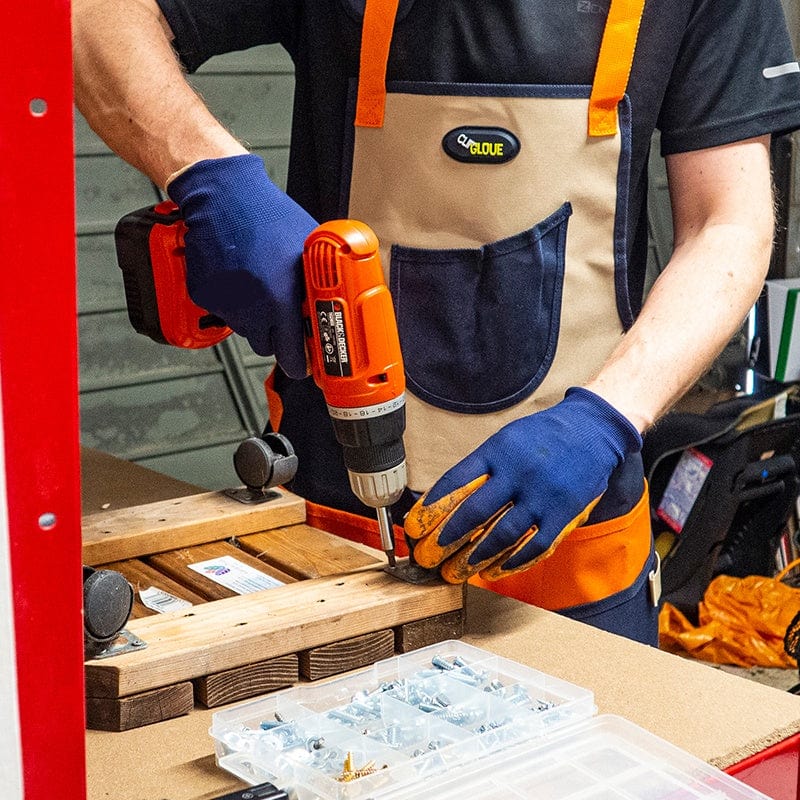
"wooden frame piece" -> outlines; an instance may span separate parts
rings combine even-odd
[[[411,649],[463,633],[464,587],[442,583],[417,586],[398,580],[384,571],[381,554],[368,552],[334,535],[305,524],[305,502],[282,490],[277,499],[258,506],[245,506],[220,493],[206,493],[89,515],[84,518],[84,560],[91,565],[114,569],[127,576],[137,592],[152,585],[195,602],[190,608],[155,615],[141,606],[125,627],[147,644],[144,648],[84,663],[89,727],[105,730],[123,730],[187,712],[186,686],[193,687],[193,700],[210,707],[240,700],[293,684],[300,678],[315,680],[366,665]],[[189,565],[226,555],[282,581],[283,585],[240,596],[191,569]]]

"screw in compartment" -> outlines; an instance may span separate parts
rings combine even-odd
[[[442,656],[437,654],[432,657],[431,661],[431,665],[443,671],[449,671],[455,669],[455,666],[449,661]]]
[[[305,740],[305,748],[310,752],[320,750],[325,746],[325,739],[322,737],[312,737]]]

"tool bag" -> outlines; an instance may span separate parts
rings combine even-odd
[[[784,648],[787,654],[797,662],[800,670],[800,612],[798,612],[789,624],[784,639]],[[792,693],[800,695],[800,681],[788,690]]]
[[[697,606],[712,578],[721,574],[739,577],[776,574],[776,555],[789,518],[794,511],[800,485],[800,386],[794,385],[770,397],[747,396],[719,403],[703,414],[673,412],[665,416],[644,438],[643,458],[651,496],[651,516],[657,549],[662,561],[662,598],[697,623]]]

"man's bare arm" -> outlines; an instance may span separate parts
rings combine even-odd
[[[146,174],[160,186],[164,186],[169,176],[197,160],[247,153],[246,149],[216,120],[187,82],[171,45],[172,33],[154,0],[72,0],[75,99],[78,108],[98,135],[120,156]]]
[[[667,157],[667,166],[674,221],[674,254],[649,294],[639,318],[595,379],[586,386],[606,399],[643,432],[699,379],[738,329],[759,294],[768,269],[774,226],[768,135],[739,143]]]

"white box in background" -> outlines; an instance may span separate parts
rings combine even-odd
[[[767,280],[762,294],[756,305],[756,334],[758,346],[754,367],[756,372],[765,377],[780,383],[787,383],[800,380],[800,278]]]

